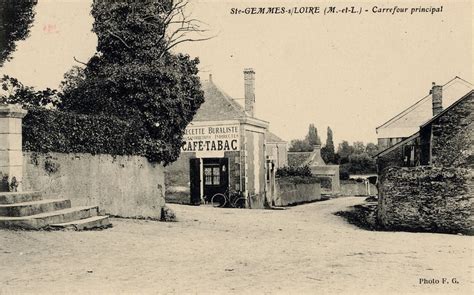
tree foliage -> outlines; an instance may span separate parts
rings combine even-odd
[[[38,0],[0,0],[0,67],[3,66],[4,62],[11,59],[11,53],[15,51],[16,47],[15,41],[23,40],[28,37],[29,31],[34,19],[34,7]]]
[[[185,1],[137,1],[133,0],[111,1],[94,0],[92,10],[94,19],[93,30],[98,38],[97,54],[88,61],[83,71],[79,70],[71,72],[63,86],[62,102],[59,109],[85,114],[105,115],[109,114],[124,119],[141,119],[150,139],[148,143],[149,159],[153,161],[160,161],[166,164],[176,160],[179,155],[184,130],[204,100],[198,75],[198,59],[191,59],[188,55],[171,53],[170,49],[178,43],[193,39],[178,37],[197,30],[191,19],[187,21],[186,17],[176,18],[184,14]],[[169,28],[179,20],[178,28]]]
[[[335,149],[332,129],[328,126],[327,131],[326,145],[321,148],[321,156],[326,164],[335,164],[340,165],[340,175],[341,179],[348,179],[350,174],[359,174],[376,173],[376,164],[373,156],[377,154],[378,150],[377,146],[371,142],[366,145],[363,142],[357,141],[350,144],[347,140],[343,140],[338,146],[337,153]],[[312,123],[309,127],[308,134],[304,140],[297,139],[291,141],[289,151],[292,152],[308,152],[313,151],[314,146],[310,142],[315,142],[315,138],[320,139],[317,135],[317,129]]]
[[[321,141],[318,135],[317,129],[314,124],[310,124],[308,129],[308,133],[306,136],[305,140],[312,146],[317,145],[321,145]]]
[[[327,135],[326,142],[325,146],[321,149],[321,155],[324,161],[329,164],[330,163],[336,163],[335,146],[334,146],[332,129],[328,126],[327,131]]]
[[[292,152],[309,152],[313,151],[314,147],[306,140],[294,139],[296,140],[292,140],[290,143],[289,151]]]
[[[44,90],[37,91],[32,87],[23,85],[18,79],[5,75],[0,79],[0,83],[2,91],[0,94],[0,103],[7,104],[21,104],[27,107],[33,106],[50,107],[55,107],[59,103],[59,99],[57,91],[53,89],[48,88]]]

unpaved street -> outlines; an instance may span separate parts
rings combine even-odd
[[[362,198],[341,198],[332,200],[293,207],[283,211],[270,210],[223,209],[177,205],[169,205],[177,214],[179,222],[173,223],[119,219],[112,219],[114,227],[105,231],[82,232],[48,232],[0,231],[0,294],[42,293],[47,294],[78,293],[82,294],[123,293],[245,293],[249,294],[262,293],[324,294],[333,293],[355,294],[426,293],[453,294],[473,294],[472,257],[473,237],[441,234],[390,232],[372,232],[359,229],[332,213],[362,201]],[[419,284],[420,278],[438,279],[440,284]],[[442,278],[447,278],[450,284],[442,284]]]

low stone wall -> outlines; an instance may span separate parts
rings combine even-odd
[[[378,193],[377,187],[373,184],[369,183],[368,186],[363,182],[359,182],[351,180],[341,180],[340,183],[340,190],[339,195],[344,196],[364,196],[377,195]]]
[[[23,190],[35,190],[44,192],[46,196],[54,196],[71,200],[73,206],[88,205],[97,205],[108,214],[127,217],[161,218],[161,209],[165,206],[164,191],[165,191],[163,166],[159,164],[152,164],[146,158],[137,156],[121,156],[81,154],[41,153],[23,152]]]
[[[321,200],[321,187],[319,183],[305,184],[297,184],[278,179],[277,178],[275,189],[275,194],[274,198],[276,206],[285,206]]]
[[[166,202],[166,203],[187,204],[191,204],[190,194],[190,190],[189,187],[179,186],[166,186],[165,198]]]
[[[421,166],[422,167],[404,168],[395,167],[385,169],[380,178],[378,208],[377,216],[379,224],[385,229],[396,230],[423,231],[455,233],[466,233],[473,234],[473,205],[472,186],[473,175],[471,170],[460,168],[444,168]]]

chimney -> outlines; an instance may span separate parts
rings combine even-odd
[[[435,116],[442,112],[443,108],[442,103],[442,86],[436,85],[436,83],[434,81],[432,84],[432,88],[430,92],[432,96],[432,108],[433,116]]]
[[[212,82],[212,74],[209,74],[209,82]]]
[[[253,69],[251,68],[245,68],[244,71],[245,94],[245,111],[252,117],[254,117],[255,113],[255,73]]]

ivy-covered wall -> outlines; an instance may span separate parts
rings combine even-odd
[[[112,116],[98,116],[84,115],[41,108],[29,108],[27,114],[23,120],[23,150],[26,151],[48,153],[48,152],[71,153],[84,153],[97,154],[151,156],[153,152],[145,130],[140,123],[133,121],[125,121]]]

